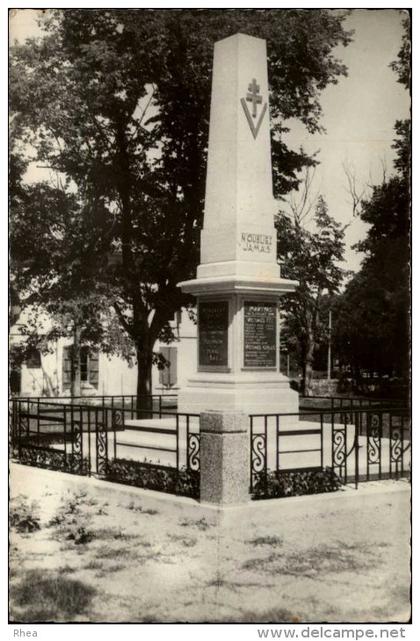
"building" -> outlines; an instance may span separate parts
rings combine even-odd
[[[49,344],[49,353],[42,353],[36,348],[20,366],[11,366],[9,378],[10,392],[14,395],[36,397],[42,396],[59,397],[70,395],[72,373],[70,355],[72,340],[68,338],[59,338]],[[174,342],[168,345],[158,342],[154,350],[161,353],[170,364],[163,371],[154,366],[152,376],[153,394],[176,393],[196,369],[197,349],[197,327],[185,309],[176,314],[171,324],[176,338]],[[81,396],[124,395],[135,395],[137,383],[137,365],[130,365],[124,358],[82,348],[81,353]],[[25,317],[23,313],[17,323],[11,328],[10,339],[10,347],[22,344],[24,340],[21,329],[25,326]]]

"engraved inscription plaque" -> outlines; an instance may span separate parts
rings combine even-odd
[[[210,302],[200,302],[199,307],[199,366],[216,366],[227,367],[228,363],[228,336],[229,310],[228,301],[214,301]]]
[[[268,254],[274,252],[274,247],[272,241],[272,235],[261,234],[242,232],[240,234],[240,239],[239,243],[244,252],[261,253],[266,253]]]
[[[276,366],[276,331],[277,305],[273,302],[257,302],[246,301],[244,304],[244,367],[272,368]]]

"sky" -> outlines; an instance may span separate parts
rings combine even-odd
[[[347,47],[338,47],[334,54],[348,66],[348,76],[340,78],[338,84],[327,87],[322,93],[320,102],[323,110],[322,125],[327,131],[323,134],[309,134],[299,121],[291,120],[283,123],[291,129],[285,140],[292,147],[297,149],[302,145],[308,154],[320,150],[317,157],[320,162],[312,184],[313,195],[320,193],[325,197],[330,211],[335,219],[348,226],[346,233],[346,268],[357,271],[363,256],[350,247],[366,235],[367,227],[360,219],[353,216],[351,202],[342,163],[351,167],[357,179],[359,189],[380,182],[384,165],[389,175],[393,172],[394,152],[391,147],[394,136],[394,125],[396,120],[405,118],[409,115],[410,99],[408,92],[398,83],[396,75],[388,65],[397,58],[402,36],[402,12],[394,9],[369,10],[365,9],[355,9],[345,22],[345,29],[354,29],[353,42]],[[10,19],[10,39],[24,42],[25,38],[40,35],[36,22],[36,10],[22,9],[14,12]],[[42,174],[33,171],[34,177]]]
[[[368,183],[380,183],[384,161],[389,174],[393,171],[394,151],[391,147],[394,136],[394,125],[396,120],[408,117],[410,108],[410,95],[397,80],[397,76],[389,67],[390,62],[396,59],[400,48],[402,35],[401,14],[398,10],[362,10],[355,10],[345,23],[346,28],[355,30],[352,43],[347,47],[340,47],[335,50],[337,56],[348,66],[348,76],[340,79],[337,85],[331,85],[324,90],[320,101],[324,115],[321,121],[328,133],[317,135],[308,134],[299,122],[288,123],[291,129],[287,139],[291,146],[297,148],[301,145],[310,153],[320,150],[317,157],[320,162],[313,183],[314,192],[320,192],[325,196],[331,214],[339,221],[349,225],[346,235],[348,269],[358,270],[362,255],[351,250],[351,246],[366,234],[367,226],[352,214],[352,208],[342,164],[347,163],[353,168],[361,190]]]

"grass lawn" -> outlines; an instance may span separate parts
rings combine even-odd
[[[151,493],[129,492],[126,487],[89,482],[84,479],[13,464],[11,469],[10,618],[15,622],[333,622],[406,622],[410,615],[410,549],[409,494],[407,481],[372,483],[357,491],[347,490],[344,494],[259,502],[251,508],[231,511],[224,516],[187,501],[174,503],[169,497],[162,501]]]

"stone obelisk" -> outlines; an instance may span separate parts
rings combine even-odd
[[[196,279],[179,283],[182,290],[197,296],[198,318],[198,355],[197,372],[179,394],[178,411],[195,413],[209,411],[232,412],[239,411],[246,414],[292,412],[298,412],[298,394],[290,389],[289,380],[279,372],[279,347],[278,302],[280,296],[295,289],[297,282],[281,278],[277,257],[277,237],[273,218],[278,207],[273,197],[269,115],[269,98],[266,45],[264,40],[241,34],[237,34],[216,43],[214,55],[204,223],[201,235],[201,254]]]

